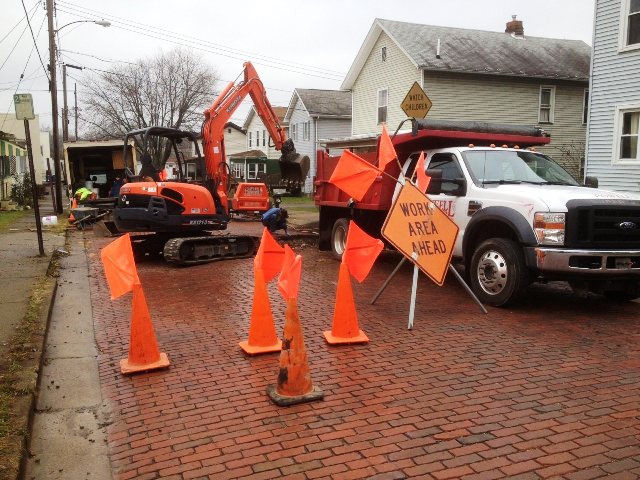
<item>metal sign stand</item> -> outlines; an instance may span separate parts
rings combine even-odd
[[[449,264],[448,271],[451,272],[468,294],[480,308],[484,314],[488,314],[488,312],[484,306],[452,265]],[[373,305],[386,288],[392,279],[407,260],[407,258],[403,256],[403,257],[372,298],[369,303]],[[414,265],[414,269],[412,290],[409,320],[409,329],[412,329],[415,307],[415,302],[417,290],[417,273],[418,267]]]

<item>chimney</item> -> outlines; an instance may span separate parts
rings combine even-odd
[[[515,36],[523,37],[524,35],[523,22],[520,20],[516,20],[516,15],[512,15],[512,20],[506,23],[505,33],[509,33]]]

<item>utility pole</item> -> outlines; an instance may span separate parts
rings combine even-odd
[[[61,180],[62,178],[59,157],[59,144],[57,90],[56,71],[56,57],[55,32],[53,22],[53,0],[46,0],[48,22],[49,38],[49,62],[50,82],[51,102],[53,141],[53,149],[52,156],[54,164],[56,206],[55,211],[58,215],[63,212],[62,197],[62,185]]]
[[[77,96],[77,85],[78,84],[74,83],[74,100],[75,108],[74,106],[75,114],[75,120],[74,124],[75,130],[75,141],[78,141],[78,117]]]
[[[63,111],[63,141],[66,142],[69,140],[69,133],[68,129],[69,123],[69,115],[67,103],[67,67],[82,70],[82,67],[77,66],[69,64],[63,64],[63,104],[64,102]],[[77,118],[77,91],[76,94],[76,120]],[[76,129],[76,141],[77,139],[77,127]],[[75,86],[74,91],[75,93]]]

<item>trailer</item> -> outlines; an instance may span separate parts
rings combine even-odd
[[[103,140],[99,141],[87,141],[67,142],[63,143],[65,166],[65,172],[71,197],[74,191],[85,186],[94,190],[100,200],[109,197],[109,192],[116,177],[124,178],[126,166],[134,172],[138,171],[137,162],[137,154],[133,142],[129,143],[128,147],[127,161],[132,164],[126,165],[123,156],[123,140]]]

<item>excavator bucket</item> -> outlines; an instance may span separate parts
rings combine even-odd
[[[286,183],[292,186],[301,188],[303,186],[310,169],[310,160],[308,156],[303,156],[297,153],[292,140],[288,138],[284,143],[281,151],[282,155],[279,162],[280,166],[282,182]]]

